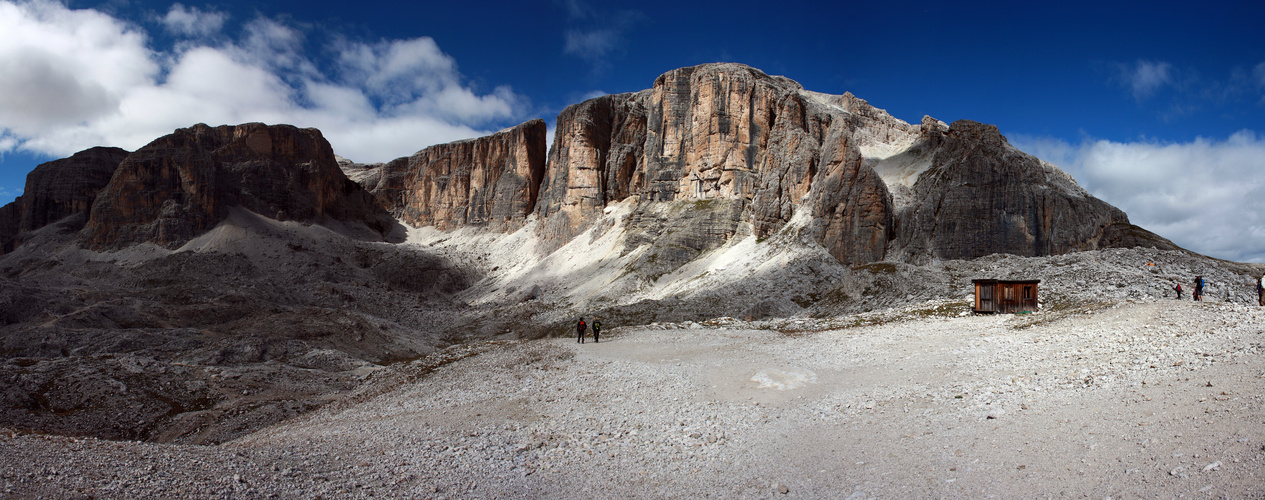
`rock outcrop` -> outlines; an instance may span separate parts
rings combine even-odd
[[[737,218],[724,216],[716,220],[734,220],[729,228],[711,231],[698,248],[705,249],[721,244],[729,236],[747,231],[765,237],[782,228],[801,207],[824,220],[811,226],[812,236],[844,262],[867,262],[883,258],[892,215],[881,179],[863,171],[853,132],[867,117],[851,115],[840,106],[869,107],[847,95],[834,102],[806,93],[797,83],[738,64],[715,64],[674,70],[659,77],[650,91],[604,96],[572,106],[561,113],[537,213],[543,221],[541,234],[550,247],[557,247],[584,229],[605,205],[635,195],[640,203],[719,199],[727,202],[710,206],[729,212],[738,207]],[[820,173],[825,179],[814,193],[814,180]]]
[[[329,144],[318,130],[254,123],[245,125],[211,127],[200,123],[154,141],[123,159],[109,184],[100,192],[93,203],[86,229],[88,244],[100,248],[113,248],[146,241],[174,247],[215,226],[227,216],[229,207],[237,206],[274,219],[322,222],[328,219],[362,223],[383,235],[391,229],[390,218],[373,204],[371,195],[341,172]]]
[[[442,230],[465,226],[485,226],[492,230],[505,231],[520,227],[535,205],[539,186],[545,170],[546,149],[545,145],[546,127],[543,120],[536,119],[485,137],[430,147],[412,155],[407,162],[407,173],[403,176],[401,218],[415,225],[433,225]],[[399,161],[387,165],[389,172]]]
[[[928,116],[915,126],[902,121],[850,94],[836,96],[806,91],[793,81],[738,64],[710,64],[665,72],[648,91],[599,97],[570,107],[562,112],[536,210],[546,248],[556,248],[587,228],[605,205],[634,195],[640,204],[677,201],[722,199],[727,213],[738,207],[732,226],[711,235],[753,234],[764,238],[784,228],[800,210],[808,215],[801,232],[821,244],[842,263],[858,264],[887,259],[921,262],[931,259],[969,259],[997,252],[1031,256],[1063,253],[1126,240],[1102,237],[1107,228],[1129,223],[1126,214],[1089,195],[1061,170],[1011,147],[994,127],[961,120],[950,127]],[[702,249],[718,246],[725,239],[708,236]],[[640,207],[634,219],[647,213]]]
[[[70,157],[41,164],[28,174],[23,195],[11,203],[0,208],[0,254],[9,252],[22,243],[24,235],[73,215],[86,214],[97,194],[109,181],[122,160],[129,154],[121,148],[96,147],[76,153]],[[82,217],[65,229],[78,231],[83,225],[87,217]]]
[[[645,101],[649,93],[645,91],[637,93],[607,95],[570,106],[559,115],[553,145],[549,152],[548,167],[540,188],[540,196],[534,209],[536,214],[542,221],[540,234],[555,247],[572,238],[598,216],[607,204],[641,192],[645,182],[644,155],[647,133],[647,113]]]
[[[378,206],[404,221],[417,226],[432,226],[444,230],[468,226],[476,226],[503,232],[520,228],[536,205],[539,187],[545,173],[547,128],[543,120],[535,119],[484,137],[431,146],[408,157],[396,159],[384,164],[364,165],[344,162],[341,168],[372,193]]]
[[[919,125],[904,122],[850,94],[832,95],[806,91],[796,82],[738,64],[710,64],[669,71],[642,92],[602,96],[568,107],[559,115],[552,149],[546,149],[546,123],[536,119],[485,137],[433,146],[384,164],[364,166],[337,160],[318,130],[256,124],[182,129],[126,157],[105,187],[75,186],[77,197],[54,206],[0,208],[0,236],[10,249],[19,232],[83,208],[98,188],[86,229],[90,245],[110,248],[144,240],[173,246],[221,222],[229,206],[240,206],[269,217],[313,221],[327,217],[361,222],[381,232],[390,224],[387,213],[410,224],[446,230],[471,226],[513,232],[534,215],[545,252],[559,247],[590,227],[609,204],[635,198],[632,225],[652,232],[629,240],[630,249],[645,244],[689,250],[666,252],[683,259],[748,233],[764,239],[793,225],[794,233],[820,244],[841,263],[862,264],[887,259],[918,263],[933,259],[969,259],[993,253],[1040,256],[1110,245],[1162,244],[1162,238],[1139,237],[1123,212],[1089,195],[1062,171],[1010,146],[996,127],[963,120],[948,125],[926,116]],[[652,204],[711,200],[722,203],[693,203],[691,208],[719,211],[705,217],[652,209]],[[707,231],[660,240],[667,229],[681,224]]]
[[[911,204],[898,214],[897,230],[892,249],[900,259],[916,263],[931,259],[971,259],[994,253],[1005,253],[1023,256],[1055,255],[1092,247],[1108,226],[1129,221],[1121,210],[1091,196],[1068,175],[1055,167],[1010,146],[995,126],[960,119],[943,132],[933,127],[928,129],[920,140],[929,145],[930,167],[914,183]]]

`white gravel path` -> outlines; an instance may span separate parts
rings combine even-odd
[[[613,330],[599,343],[576,344],[573,338],[476,344],[443,353],[454,360],[423,375],[408,366],[377,390],[217,447],[178,446],[0,433],[0,495],[13,498],[260,497],[576,498],[705,497],[732,498],[1131,497],[1265,498],[1265,309],[1245,305],[1146,300],[1101,308],[1014,316],[958,316],[959,304],[935,303],[861,317],[751,324],[722,319],[705,324],[663,325]]]

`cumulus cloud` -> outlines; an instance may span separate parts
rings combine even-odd
[[[455,62],[451,57],[443,53],[431,38],[420,38],[409,40],[382,42],[372,44],[344,42],[339,48],[339,61],[345,80],[362,83],[369,97],[382,103],[384,112],[392,116],[422,115],[430,116],[476,124],[511,117],[521,101],[509,87],[498,87],[488,94],[480,95],[461,85]]]
[[[187,7],[176,2],[160,20],[166,30],[171,33],[188,37],[207,37],[219,33],[228,18],[227,14],[214,11],[203,11],[195,7]]]
[[[1078,144],[1047,138],[1015,137],[1015,145],[1063,167],[1094,195],[1124,210],[1133,222],[1171,240],[1185,248],[1216,257],[1238,261],[1265,262],[1265,183],[1259,174],[1265,157],[1265,138],[1245,129],[1223,140],[1203,138],[1184,143],[1165,143],[1154,141],[1122,142],[1087,139]]]
[[[91,146],[109,145],[135,149],[178,128],[201,122],[215,125],[257,121],[319,127],[339,154],[357,161],[387,161],[433,144],[481,135],[521,116],[526,102],[506,86],[482,93],[465,84],[454,60],[427,37],[366,43],[340,39],[324,49],[338,55],[333,61],[315,60],[305,52],[305,31],[272,19],[260,18],[244,23],[240,40],[211,37],[222,30],[227,15],[175,5],[159,22],[164,30],[200,39],[183,41],[170,50],[153,50],[146,45],[149,36],[139,26],[93,10],[74,10],[47,0],[20,2],[0,0],[0,154],[17,149],[61,157]]]

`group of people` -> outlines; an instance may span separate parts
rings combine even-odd
[[[1205,283],[1202,276],[1197,276],[1194,281],[1195,285],[1195,290],[1192,298],[1195,301],[1202,301]],[[1178,300],[1182,299],[1182,294],[1183,290],[1180,283],[1174,287]],[[1258,294],[1261,287],[1259,280],[1257,284],[1258,290]]]
[[[588,326],[583,318],[581,317],[578,322],[576,327],[577,331],[577,342],[584,344],[586,333]],[[594,320],[592,325],[593,335],[595,343],[600,341],[600,337],[601,325],[600,321]]]
[[[1205,281],[1201,276],[1196,276],[1194,283],[1195,287],[1192,299],[1195,301],[1201,301],[1204,295]],[[1255,283],[1258,296],[1258,304],[1265,307],[1265,276],[1260,277]],[[1182,288],[1179,283],[1174,287],[1179,301],[1182,297]]]

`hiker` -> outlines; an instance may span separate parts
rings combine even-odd
[[[1195,280],[1195,290],[1193,296],[1193,301],[1201,301],[1202,299],[1205,281],[1204,283],[1202,276],[1197,276]]]
[[[600,337],[601,322],[595,319],[592,326],[593,331],[595,340],[595,344],[596,343],[600,342],[599,335]]]
[[[1179,300],[1181,300],[1182,296],[1182,292],[1183,290],[1180,284],[1175,284],[1177,285],[1173,288],[1176,292],[1178,301]]]
[[[576,342],[584,344],[584,340],[585,332],[587,327],[585,322],[581,316],[578,322],[576,328],[578,337]]]

